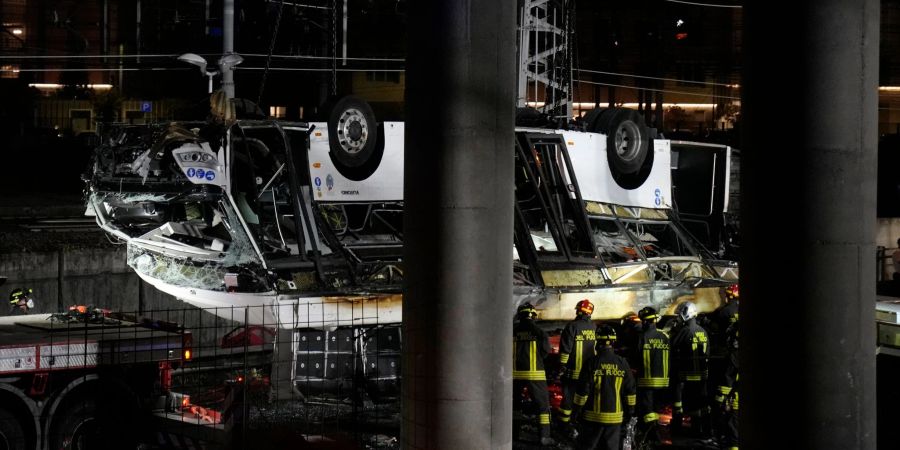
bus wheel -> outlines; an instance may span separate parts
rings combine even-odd
[[[372,108],[363,100],[354,96],[346,96],[337,101],[330,113],[328,123],[328,130],[330,149],[333,156],[340,164],[346,167],[359,167],[365,164],[374,153],[378,136],[378,128]]]

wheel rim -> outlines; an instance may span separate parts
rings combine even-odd
[[[642,144],[640,130],[635,122],[626,119],[616,130],[615,137],[615,150],[617,155],[621,160],[628,161],[634,160],[638,155]]]
[[[64,443],[64,448],[75,450],[89,450],[96,447],[98,437],[99,433],[97,421],[92,417],[88,417],[79,423],[74,429],[71,434]]]
[[[9,444],[8,439],[1,431],[0,433],[0,450],[9,450],[11,449],[11,445]]]
[[[360,110],[353,108],[349,108],[343,111],[338,119],[337,124],[338,141],[342,149],[349,154],[356,154],[362,151],[366,143],[368,135],[368,123]]]

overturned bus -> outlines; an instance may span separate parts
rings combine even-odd
[[[249,324],[275,325],[284,329],[328,329],[401,323],[404,122],[376,122],[368,104],[349,96],[336,104],[328,122],[306,123],[269,120],[239,120],[220,122],[185,122],[113,128],[96,150],[92,171],[86,176],[88,212],[106,232],[127,243],[128,264],[143,280],[185,302],[231,318],[246,317]],[[570,320],[576,302],[587,297],[596,305],[594,319],[615,319],[649,305],[670,313],[678,302],[693,301],[705,312],[720,306],[719,287],[736,281],[738,273],[736,262],[718,259],[683,227],[673,209],[673,154],[686,155],[694,150],[695,144],[658,139],[633,110],[610,108],[589,113],[583,130],[517,126],[515,134],[515,202],[514,303],[532,301],[543,322]],[[715,189],[728,194],[727,178]]]

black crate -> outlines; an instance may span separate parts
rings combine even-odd
[[[315,330],[301,330],[296,332],[296,338],[298,342],[297,352],[325,352],[326,333],[325,331]]]
[[[401,356],[399,352],[390,353],[384,352],[372,353],[366,355],[364,375],[368,379],[397,379],[400,375],[400,368]]]
[[[328,379],[332,379],[353,378],[356,366],[355,362],[356,358],[356,355],[351,353],[328,353],[326,359],[326,370],[325,377]]]
[[[389,327],[381,327],[368,330],[365,338],[366,352],[371,353],[384,352],[391,353],[400,352],[401,348],[400,326],[391,326]]]
[[[325,355],[324,353],[297,353],[296,370],[296,379],[300,380],[308,378],[320,379],[324,379],[326,374]]]
[[[351,328],[341,328],[328,333],[328,348],[329,352],[334,351],[344,353],[351,353],[356,350],[354,334],[354,330]]]

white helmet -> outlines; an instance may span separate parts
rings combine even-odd
[[[685,302],[680,304],[676,307],[675,314],[681,321],[685,322],[696,317],[698,313],[697,307],[694,303],[690,302]]]

